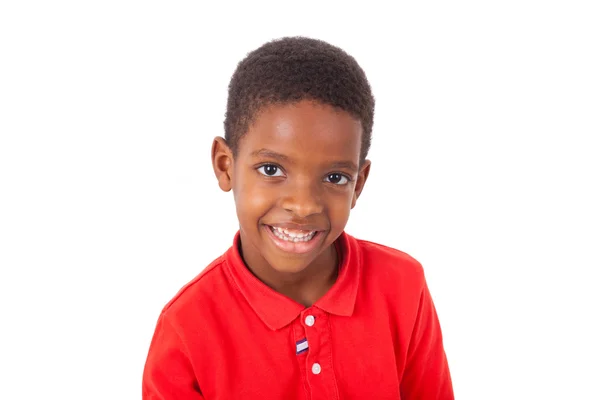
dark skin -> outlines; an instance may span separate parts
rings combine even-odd
[[[339,262],[334,242],[344,230],[350,213],[362,191],[370,170],[370,160],[360,161],[362,127],[360,121],[345,112],[324,104],[306,100],[297,103],[270,106],[261,111],[245,135],[240,139],[235,157],[222,137],[215,138],[212,148],[212,161],[215,174],[223,191],[233,191],[240,228],[241,252],[248,268],[256,277],[273,289],[306,306],[312,305],[329,290],[335,281]],[[278,228],[301,234],[313,232],[314,238],[301,245],[294,245],[292,250],[282,249],[272,232]]]

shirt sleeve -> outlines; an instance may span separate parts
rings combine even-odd
[[[446,356],[443,346],[442,334],[437,314],[427,285],[425,282],[421,294],[416,320],[408,349],[406,366],[402,378],[400,388],[402,400],[454,400],[452,383]]]
[[[154,335],[152,339],[142,378],[142,400],[203,400],[204,398],[201,393],[189,358],[183,341],[172,325],[166,319],[163,313],[158,321]]]

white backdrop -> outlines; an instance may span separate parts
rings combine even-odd
[[[231,244],[236,225],[232,196],[219,191],[209,161],[211,138],[221,135],[228,81],[239,59],[266,41],[286,35],[303,35],[327,40],[351,53],[365,69],[377,100],[370,179],[346,230],[353,235],[402,249],[422,261],[440,316],[457,399],[600,399],[599,360],[600,176],[600,14],[594,1],[423,2],[382,7],[379,2],[220,2],[210,8],[200,2],[115,1],[93,2],[45,2],[5,1],[0,6],[0,399],[140,399],[141,374],[156,320],[164,303]]]

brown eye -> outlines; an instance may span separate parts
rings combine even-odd
[[[271,164],[266,164],[264,165],[259,167],[258,169],[259,173],[263,174],[263,175],[272,177],[273,176],[283,176],[283,174],[281,170],[278,166]]]
[[[330,183],[332,183],[338,185],[343,185],[349,182],[349,178],[344,175],[337,173],[331,173],[333,174],[328,174],[325,180]]]

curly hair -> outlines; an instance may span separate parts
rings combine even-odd
[[[250,53],[238,64],[229,84],[227,106],[224,124],[225,130],[225,139],[233,154],[237,153],[239,140],[248,130],[260,111],[265,107],[270,105],[295,103],[305,99],[322,103],[344,111],[361,121],[362,135],[360,162],[364,162],[370,148],[374,114],[375,101],[368,81],[364,72],[354,58],[341,49],[321,40],[303,37],[286,37],[268,42]]]

